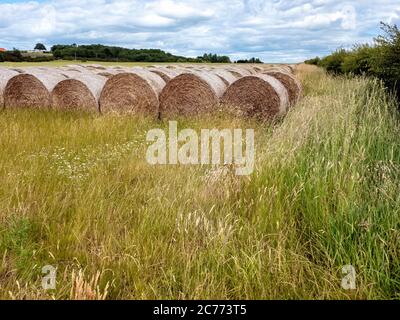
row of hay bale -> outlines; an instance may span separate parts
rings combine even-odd
[[[291,105],[295,104],[301,97],[301,86],[293,74],[293,66],[245,65],[227,65],[215,67],[208,65],[184,65],[152,66],[144,68],[108,67],[97,65],[71,65],[58,68],[0,68],[0,106],[7,108],[31,107],[36,108],[83,109],[103,112],[134,113],[160,117],[186,116],[195,115],[211,111],[220,104],[241,109],[243,115],[267,119],[285,114]]]

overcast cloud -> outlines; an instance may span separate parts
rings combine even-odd
[[[160,48],[178,55],[193,56],[201,55],[205,52],[212,52],[229,55],[232,59],[258,57],[267,62],[295,62],[319,55],[324,55],[339,47],[348,47],[355,43],[367,42],[380,33],[379,22],[400,23],[400,4],[399,0],[360,1],[314,0],[310,1],[298,0],[289,1],[269,0],[188,0],[184,1],[170,0],[129,1],[125,0],[94,0],[22,1],[0,0],[0,47],[26,49],[30,49],[38,42],[42,42],[49,46],[56,44],[86,44],[97,43],[135,48]]]

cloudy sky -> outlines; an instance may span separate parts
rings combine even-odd
[[[0,0],[0,47],[26,49],[30,49],[38,42],[42,42],[49,46],[56,44],[86,44],[97,43],[122,46],[133,48],[160,48],[175,54],[190,56],[202,55],[205,51],[229,55],[232,59],[258,57],[267,62],[295,62],[319,55],[324,55],[339,47],[348,47],[355,43],[368,42],[379,33],[379,22],[400,23],[400,0],[367,0],[351,1],[329,0],[294,0],[290,1],[278,0],[140,0],[48,0],[36,1],[14,0]]]

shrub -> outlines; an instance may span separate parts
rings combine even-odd
[[[383,80],[388,87],[397,91],[398,96],[400,97],[400,87],[399,83],[400,77],[400,31],[396,25],[392,26],[382,23],[382,30],[386,33],[375,39],[378,47],[377,52],[374,56],[372,61],[374,74],[379,78]]]
[[[373,73],[372,69],[373,65],[373,59],[378,49],[374,46],[372,46],[368,45],[361,45],[355,46],[353,50],[347,53],[342,64],[341,68],[343,73],[347,74],[362,75],[372,75]]]
[[[342,72],[342,66],[346,57],[348,54],[345,49],[339,49],[332,54],[326,57],[321,60],[320,65],[325,68],[328,72],[335,74],[341,74]]]
[[[384,82],[387,88],[395,92],[400,100],[400,29],[395,25],[392,26],[381,22],[384,34],[374,39],[374,45],[365,44],[356,46],[351,50],[340,49],[320,60],[317,58],[305,61],[308,64],[315,64],[324,68],[329,72],[335,74],[342,74],[365,75],[376,77]]]
[[[20,51],[16,49],[12,50],[14,51],[8,51],[4,52],[4,61],[15,62],[20,62],[24,61],[24,59]]]
[[[310,59],[305,61],[306,64],[313,65],[318,65],[316,66],[320,65],[321,61],[322,60],[318,57],[314,57],[316,58]]]

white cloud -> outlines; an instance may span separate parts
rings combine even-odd
[[[379,21],[400,22],[400,5],[398,0],[383,0],[379,1],[295,0],[291,1],[261,0],[232,0],[228,2],[223,0],[71,0],[18,1],[6,0],[10,3],[0,3],[0,47],[17,47],[23,49],[31,48],[38,41],[44,42],[48,45],[59,43],[100,43],[138,48],[158,47],[176,54],[196,56],[208,51],[229,55],[233,58],[257,56],[266,61],[299,61],[308,57],[325,54],[341,46],[349,47],[354,43],[368,41],[379,34]]]

